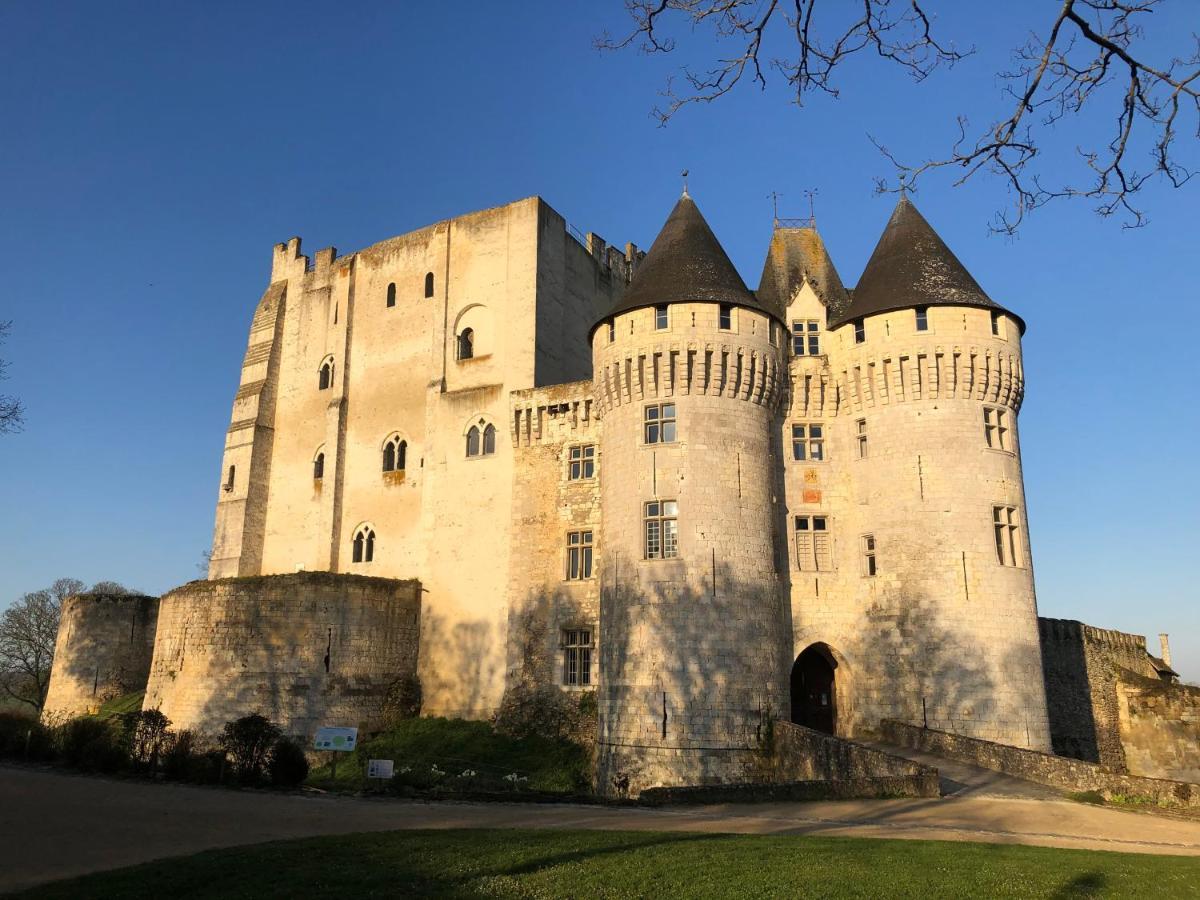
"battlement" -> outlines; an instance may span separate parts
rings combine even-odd
[[[592,435],[597,423],[596,413],[592,396],[592,382],[588,380],[512,392],[511,437],[514,447],[526,447],[542,443],[554,443]]]
[[[639,265],[647,254],[631,242],[626,243],[624,251],[619,250],[616,246],[610,245],[601,237],[591,232],[583,235],[573,226],[566,224],[567,233],[582,245],[602,269],[607,271],[627,284],[631,281]]]
[[[1146,637],[1109,629],[1103,629],[1088,625],[1079,621],[1039,617],[1038,623],[1042,641],[1071,642],[1086,642],[1113,649],[1146,651]]]

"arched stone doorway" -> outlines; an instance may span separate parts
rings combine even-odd
[[[791,722],[830,734],[836,734],[837,716],[835,682],[835,671],[838,664],[829,648],[823,644],[812,644],[797,657],[791,671]]]

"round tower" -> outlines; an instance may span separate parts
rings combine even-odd
[[[617,307],[592,329],[594,393],[603,423],[600,471],[602,509],[599,723],[599,779],[602,792],[636,792],[649,786],[709,783],[745,779],[773,717],[785,712],[791,639],[780,571],[785,559],[779,536],[783,506],[776,481],[779,462],[777,412],[785,373],[783,324],[747,288],[687,193],[677,204]]]
[[[838,573],[819,600],[794,604],[799,649],[816,644],[837,648],[853,685],[853,729],[875,729],[881,719],[890,718],[998,742],[1049,751],[1050,746],[1017,423],[1024,387],[1020,342],[1025,323],[988,296],[906,197],[899,202],[844,312],[830,323],[829,367],[837,389],[837,414],[830,432],[830,462],[840,470],[841,505],[833,511]]]

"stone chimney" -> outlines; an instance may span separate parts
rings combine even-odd
[[[1159,637],[1161,649],[1161,658],[1168,667],[1172,666],[1169,642],[1169,634],[1160,632]]]

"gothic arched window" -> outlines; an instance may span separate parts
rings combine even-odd
[[[390,308],[395,306],[396,302],[396,287],[395,283],[389,283],[386,295],[386,306]]]
[[[319,451],[314,458],[313,465],[313,480],[319,480],[323,478],[325,457],[323,451]]]
[[[432,298],[434,295],[434,274],[430,272],[425,275],[424,290],[424,298]]]
[[[474,352],[474,331],[470,328],[466,328],[458,335],[457,342],[457,359],[464,360],[473,358]]]
[[[407,443],[396,434],[386,441],[383,450],[383,472],[404,471],[406,467],[406,455]]]
[[[484,428],[483,435],[483,442],[482,455],[489,455],[494,454],[495,450],[496,434],[496,430],[493,425],[489,424]]]
[[[319,390],[329,389],[333,385],[334,371],[334,364],[332,356],[325,359],[322,363],[319,372]]]
[[[478,427],[473,425],[468,431],[466,437],[466,455],[469,457],[477,457],[480,453],[480,432]]]
[[[375,537],[373,530],[369,525],[362,525],[356,532],[353,540],[352,553],[352,561],[356,563],[369,562],[373,561]]]

